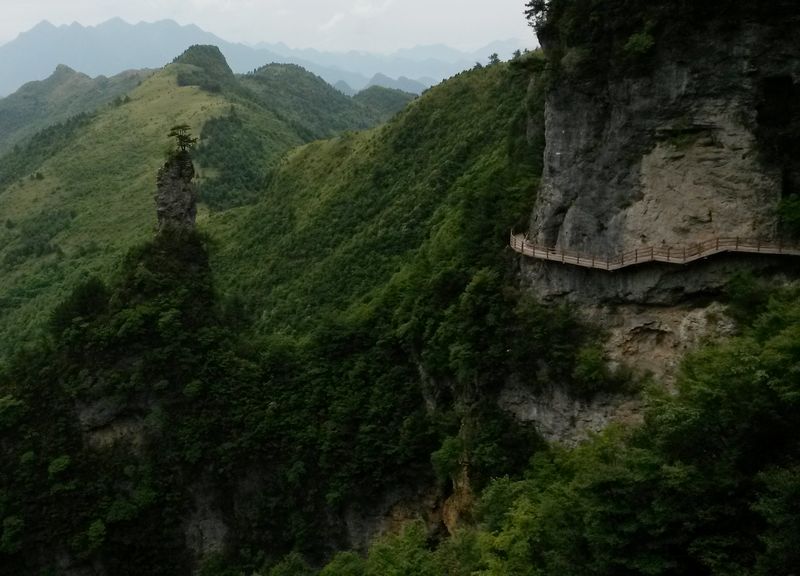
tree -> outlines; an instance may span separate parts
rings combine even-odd
[[[494,53],[489,56],[489,64],[492,65],[496,65],[500,63],[500,59],[498,53]]]
[[[547,16],[547,11],[549,7],[547,0],[529,0],[526,5],[525,15],[530,25],[538,30],[546,20]]]
[[[168,136],[176,138],[176,149],[181,152],[185,152],[194,147],[197,142],[197,138],[193,138],[190,131],[190,126],[187,124],[180,124],[172,127]]]

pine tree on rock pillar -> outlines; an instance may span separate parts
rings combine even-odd
[[[157,178],[157,190],[155,196],[159,232],[175,232],[190,231],[194,229],[196,217],[197,188],[193,181],[195,172],[190,152],[197,140],[191,136],[188,125],[183,124],[173,127],[168,136],[176,138],[176,146],[163,166],[159,170]]]

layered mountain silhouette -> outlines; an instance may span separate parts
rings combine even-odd
[[[59,27],[44,21],[0,48],[0,97],[10,94],[27,82],[47,78],[60,63],[90,76],[111,76],[127,70],[159,67],[192,44],[209,44],[218,46],[235,72],[244,74],[271,62],[298,64],[334,85],[342,81],[354,91],[376,84],[375,75],[382,74],[378,79],[389,78],[382,86],[418,92],[474,64],[477,59],[483,60],[494,51],[506,58],[521,42],[511,41],[488,46],[477,53],[464,53],[442,46],[419,47],[389,55],[380,55],[361,52],[327,53],[314,50],[295,50],[283,44],[260,44],[254,47],[226,41],[193,25],[180,25],[170,20],[132,24],[116,18],[99,25],[86,27],[76,23]],[[395,80],[404,76],[412,81]]]

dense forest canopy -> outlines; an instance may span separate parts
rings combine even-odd
[[[663,0],[656,2],[645,0],[529,0],[526,4],[525,15],[536,32],[541,44],[549,51],[549,60],[553,70],[568,69],[590,77],[603,78],[606,74],[619,75],[639,74],[649,69],[658,42],[682,42],[688,34],[698,32],[709,26],[735,31],[745,20],[756,19],[761,22],[773,20],[777,21],[797,14],[794,0],[716,0],[712,2],[697,2],[690,0]]]

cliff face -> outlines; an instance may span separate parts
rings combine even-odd
[[[749,16],[734,24],[714,22],[698,23],[688,35],[661,29],[646,72],[570,75],[564,61],[546,96],[544,173],[527,234],[537,244],[609,258],[639,247],[685,246],[720,236],[782,240],[776,211],[782,198],[800,191],[796,134],[800,99],[800,43],[796,42],[800,11],[791,5],[781,17]],[[520,259],[523,284],[544,300],[569,301],[607,332],[606,348],[612,363],[624,363],[640,373],[650,373],[670,387],[682,357],[700,342],[730,333],[734,327],[717,300],[734,273],[748,270],[780,276],[798,270],[798,259],[731,254],[717,256],[685,266],[655,263],[608,272],[525,258]],[[638,409],[624,398],[607,397],[583,404],[554,391],[542,397],[509,385],[501,397],[501,405],[522,420],[534,422],[547,438],[572,444],[612,420],[635,420]],[[547,45],[552,38],[541,38],[548,58],[565,52]]]
[[[659,38],[653,65],[646,75],[595,79],[579,82],[563,76],[548,94],[545,121],[547,143],[543,181],[528,233],[537,243],[607,257],[640,247],[683,246],[716,237],[777,238],[776,210],[782,195],[792,192],[797,166],[775,150],[775,117],[788,124],[797,109],[790,104],[800,93],[800,47],[793,35],[799,20],[790,18],[777,22],[745,21],[734,27],[699,26],[690,36]],[[660,301],[707,289],[729,275],[713,266],[699,275],[675,277],[669,266],[653,267],[643,275],[639,270],[611,282],[600,280],[590,294],[581,294],[574,270],[563,273],[529,262],[525,269],[540,293],[549,296],[575,293],[577,299],[651,302],[653,297]]]

